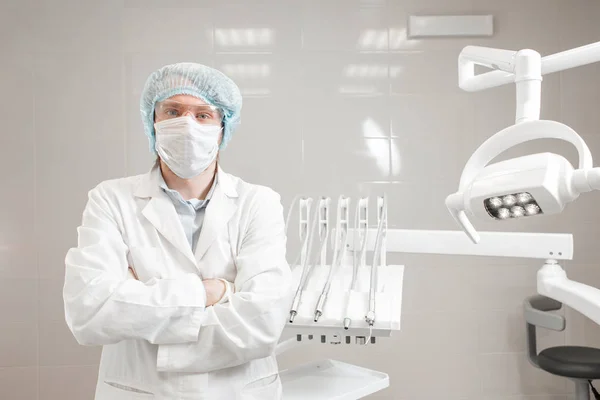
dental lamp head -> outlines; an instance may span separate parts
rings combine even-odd
[[[577,133],[566,125],[553,121],[536,120],[519,123],[497,133],[481,145],[470,158],[463,171],[458,191],[447,197],[446,204],[452,216],[474,243],[479,243],[479,236],[468,217],[486,218],[497,220],[504,220],[554,214],[560,213],[566,205],[577,198],[581,193],[600,188],[600,168],[592,168],[593,159],[587,145]],[[532,140],[544,138],[560,139],[573,144],[577,149],[579,156],[579,166],[576,170],[564,157],[551,153],[538,153],[487,165],[496,157],[513,146]]]

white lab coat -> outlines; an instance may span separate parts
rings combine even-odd
[[[218,169],[217,186],[208,206],[195,254],[191,250],[171,201],[158,185],[159,168],[155,168],[148,174],[103,182],[91,191],[78,232],[78,246],[67,253],[64,297],[66,321],[77,341],[84,345],[103,345],[95,400],[163,399],[168,400],[275,400],[281,398],[281,383],[277,374],[278,368],[273,352],[283,330],[291,302],[291,273],[285,257],[286,241],[282,208],[279,195],[265,187],[247,183]],[[235,291],[225,303],[206,308],[202,279],[223,278],[235,284]],[[137,271],[139,282],[127,273],[130,265]]]

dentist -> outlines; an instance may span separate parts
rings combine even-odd
[[[141,115],[151,150],[157,154],[157,162],[148,174],[102,182],[90,192],[78,233],[78,246],[68,251],[63,294],[66,322],[77,341],[83,345],[103,347],[95,400],[161,399],[168,400],[278,400],[282,395],[277,363],[273,352],[283,330],[291,301],[291,275],[286,259],[286,240],[280,196],[268,188],[248,183],[223,171],[219,164],[219,153],[227,144],[240,118],[242,99],[236,84],[217,70],[198,64],[182,63],[162,67],[148,78],[141,98]]]

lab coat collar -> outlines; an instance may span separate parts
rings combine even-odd
[[[133,194],[137,197],[150,199],[142,211],[142,213],[162,235],[192,262],[197,266],[197,260],[200,261],[210,246],[225,228],[237,208],[236,199],[238,195],[233,178],[217,166],[217,183],[210,202],[207,206],[202,229],[199,236],[195,256],[192,252],[172,202],[168,196],[160,187],[160,169],[157,164],[149,173],[142,176],[138,186]]]
[[[196,247],[195,256],[199,262],[213,243],[227,228],[229,221],[237,209],[238,205],[236,199],[238,195],[235,185],[231,176],[227,174],[218,165],[217,170],[217,184],[211,200],[207,206],[203,224]]]
[[[160,183],[161,174],[159,166],[155,165],[148,173],[141,176],[141,179],[134,193],[135,197],[146,198],[153,197],[161,192]],[[217,165],[217,187],[220,187],[227,197],[238,197],[238,194],[235,185],[231,176],[222,170],[221,165]]]
[[[153,197],[162,192],[160,185],[160,180],[161,176],[160,168],[157,163],[148,173],[141,176],[140,182],[134,192],[135,197],[145,198]],[[238,193],[235,187],[232,177],[223,170],[220,165],[217,165],[217,187],[220,187],[227,197],[238,197]]]
[[[157,164],[150,172],[142,176],[138,186],[134,192],[134,196],[145,199],[149,199],[142,210],[142,214],[156,229],[163,237],[167,240],[191,262],[196,264],[194,256],[189,244],[173,203],[169,197],[160,187],[160,180],[161,174],[160,169]]]
[[[160,184],[160,178],[161,174],[160,169],[157,162],[149,172],[141,176],[138,184],[134,191],[134,196],[141,198],[149,198],[154,197],[160,193],[161,193]]]
[[[217,165],[217,188],[220,187],[224,194],[228,197],[234,198],[238,197],[238,193],[234,183],[233,179],[230,175],[223,171],[220,165]]]

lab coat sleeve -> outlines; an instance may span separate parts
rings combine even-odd
[[[115,216],[119,212],[101,184],[89,193],[89,199],[83,214],[82,223],[78,230],[78,246],[69,250],[66,257],[66,268],[63,295],[66,322],[77,341],[83,345],[107,345],[130,339],[143,339],[155,344],[197,342],[206,303],[206,294],[200,277],[194,274],[179,277],[175,279],[154,279],[146,283],[135,280],[128,273],[127,248]]]
[[[252,360],[266,357],[272,355],[284,328],[292,300],[290,268],[286,260],[286,239],[282,208],[279,195],[272,191],[266,189],[261,196],[256,196],[248,228],[245,234],[236,260],[237,274],[235,281],[235,292],[229,298],[229,302],[205,308],[206,318],[200,330],[199,340],[195,343],[159,345],[157,367],[159,371],[188,372],[202,373],[240,365]]]

